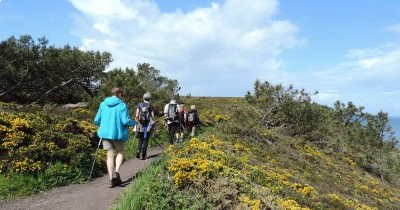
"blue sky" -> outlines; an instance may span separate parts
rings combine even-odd
[[[381,110],[388,112],[390,116],[400,116],[400,13],[400,1],[350,0],[321,1],[301,0],[219,0],[213,1],[201,0],[17,0],[0,0],[0,39],[4,40],[13,35],[17,37],[24,34],[32,35],[35,39],[44,36],[54,45],[61,46],[68,44],[79,47],[83,50],[93,50],[108,51],[113,54],[114,61],[110,67],[129,67],[136,68],[137,63],[148,62],[166,76],[178,80],[182,86],[181,95],[189,94],[199,96],[243,96],[248,90],[252,90],[255,79],[266,80],[274,84],[294,85],[298,89],[305,88],[308,92],[319,91],[318,95],[313,98],[316,102],[330,106],[337,100],[344,102],[351,101],[359,106],[364,106],[367,112],[375,113]]]

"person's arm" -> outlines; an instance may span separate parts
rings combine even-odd
[[[135,120],[138,121],[139,117],[139,110],[140,112],[139,108],[136,109]]]
[[[137,124],[136,121],[131,119],[129,115],[129,111],[126,105],[125,105],[122,110],[121,117],[121,121],[122,125],[127,126],[135,126]]]
[[[153,120],[155,119],[154,108],[151,104],[150,107],[150,111],[149,109],[151,117]]]
[[[168,118],[167,120],[168,114],[168,108],[169,104],[166,104],[164,107],[164,126],[167,127],[168,123]]]
[[[201,123],[198,112],[196,112],[196,116],[197,124],[201,124]]]

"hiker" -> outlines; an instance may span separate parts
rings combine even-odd
[[[196,127],[198,127],[201,123],[197,110],[195,106],[196,105],[191,105],[191,109],[190,110],[187,114],[186,124],[187,126],[188,132],[190,132],[190,136],[193,137],[195,136]]]
[[[136,158],[140,158],[140,154],[141,156],[141,160],[145,160],[147,157],[147,149],[151,132],[152,132],[155,125],[154,116],[154,109],[150,102],[151,96],[148,92],[143,95],[143,102],[138,104],[136,111],[136,113],[135,118],[138,123],[136,126],[136,132],[138,132],[138,144],[136,152]]]
[[[176,102],[176,100],[172,99],[169,103],[164,106],[164,119],[168,129],[169,137],[169,143],[172,144],[179,139],[179,135],[178,131],[179,125],[179,117],[178,106]]]
[[[118,185],[122,184],[121,178],[119,173],[121,165],[123,161],[123,152],[124,144],[128,139],[129,132],[128,131],[128,126],[132,126],[136,125],[136,121],[132,120],[130,117],[127,105],[122,101],[123,97],[123,92],[121,88],[115,87],[111,89],[112,96],[105,98],[103,102],[100,105],[97,113],[94,120],[94,123],[99,126],[97,134],[103,144],[103,149],[107,151],[107,168],[110,180],[110,187],[114,187]],[[115,150],[117,154],[115,156]]]
[[[179,114],[179,129],[178,127],[179,133],[179,141],[182,142],[184,141],[184,135],[186,124],[186,113],[185,106],[184,104],[180,104],[178,108]]]

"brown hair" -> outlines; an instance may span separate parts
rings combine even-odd
[[[121,88],[117,87],[114,87],[114,89],[113,87],[111,91],[112,95],[117,96],[118,94],[122,94],[122,92],[123,92]]]

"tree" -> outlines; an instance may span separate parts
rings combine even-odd
[[[107,96],[110,95],[111,88],[117,86],[123,88],[125,101],[130,105],[132,110],[136,110],[136,104],[142,101],[142,97],[145,92],[150,92],[152,96],[152,104],[156,109],[156,113],[160,113],[164,104],[170,100],[170,97],[177,93],[178,85],[177,80],[168,79],[168,78],[160,75],[160,71],[156,69],[146,62],[142,64],[137,64],[137,71],[128,67],[124,70],[120,69],[114,69],[105,73],[104,79],[100,83],[101,87],[98,92],[96,100],[93,104],[97,104]]]
[[[292,136],[302,136],[316,140],[313,135],[313,132],[317,130],[321,127],[323,119],[320,110],[322,107],[312,103],[311,98],[311,94],[306,93],[304,89],[300,90],[294,89],[293,85],[286,88],[279,84],[277,85],[273,85],[266,81],[262,83],[258,79],[254,85],[254,94],[248,92],[245,97],[245,98],[249,103],[254,104],[261,109],[263,114],[262,121],[267,127],[282,127]]]
[[[107,52],[102,53],[90,51],[84,52],[75,47],[73,48],[67,45],[62,48],[57,48],[53,46],[48,46],[48,41],[45,37],[38,39],[37,44],[30,36],[26,35],[18,39],[11,37],[7,40],[0,43],[0,67],[2,70],[0,74],[0,100],[9,102],[28,103],[34,102],[41,103],[49,102],[60,103],[77,102],[81,100],[84,92],[93,98],[106,68],[112,60],[111,54]]]
[[[395,138],[390,126],[388,123],[388,114],[380,110],[376,115],[368,115],[368,119],[367,126],[368,131],[372,141],[371,144],[375,151],[375,157],[376,157],[379,170],[379,175],[382,182],[386,181],[384,175],[390,166],[389,163],[394,161],[390,154],[395,148],[398,142]]]

